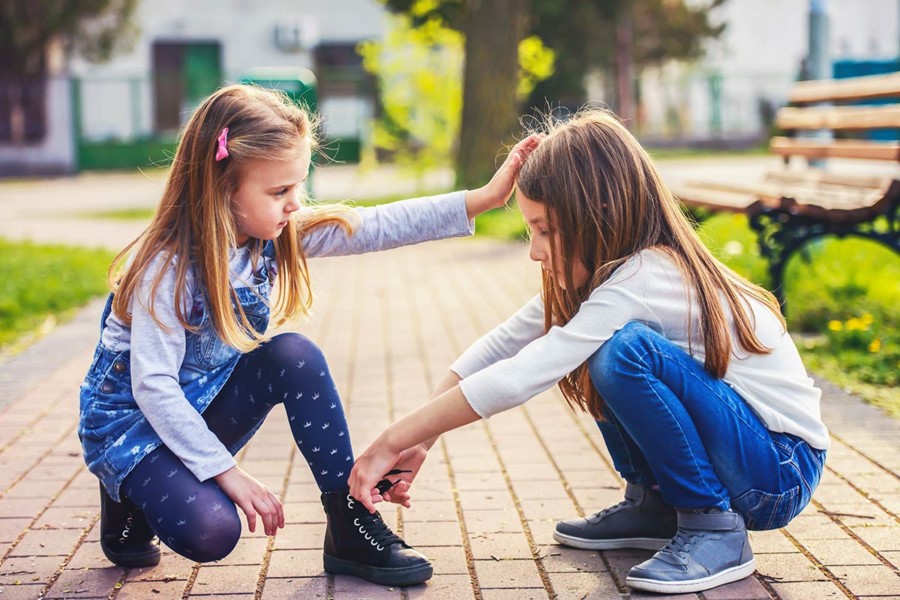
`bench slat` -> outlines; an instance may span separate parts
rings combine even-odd
[[[799,104],[817,102],[840,101],[849,101],[893,97],[900,97],[900,72],[890,74],[851,78],[844,80],[819,80],[798,82],[794,87],[789,97],[789,102]]]
[[[798,138],[772,137],[770,144],[770,148],[773,152],[782,156],[802,156],[815,159],[832,158],[846,158],[897,161],[900,157],[900,142],[876,142],[849,140],[832,140],[809,138]]]
[[[673,190],[681,201],[689,205],[720,210],[742,212],[758,202],[763,207],[777,207],[786,199],[791,199],[796,205],[797,212],[803,212],[811,209],[844,211],[868,208],[878,203],[885,195],[889,187],[890,182],[879,188],[845,187],[833,185],[821,186],[809,186],[766,184],[761,182],[745,184],[731,181],[725,182],[703,181],[705,182],[690,182]]]
[[[879,107],[814,107],[802,108],[788,107],[780,109],[777,114],[776,123],[778,127],[785,129],[833,129],[837,130],[856,129],[891,128],[900,128],[900,106],[893,106]]]
[[[765,180],[783,184],[806,185],[810,186],[822,184],[887,190],[893,178],[885,176],[833,173],[813,168],[809,168],[802,171],[791,171],[785,170],[773,171],[766,174]]]
[[[754,194],[746,193],[725,191],[717,189],[711,189],[701,186],[688,185],[675,185],[670,189],[676,197],[686,205],[718,211],[724,210],[732,212],[744,212],[758,199]]]

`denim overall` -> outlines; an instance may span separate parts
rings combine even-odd
[[[90,472],[97,476],[108,493],[116,501],[120,501],[120,487],[123,480],[139,462],[163,443],[136,403],[132,392],[130,351],[112,352],[99,343],[80,391],[80,416],[78,433],[83,449],[83,456]],[[186,330],[185,356],[178,374],[179,382],[187,399],[199,413],[203,412],[224,386],[241,356],[240,352],[224,343],[217,334],[206,306],[203,290],[199,290],[193,297],[188,323],[199,328],[196,332]],[[276,272],[272,267],[274,259],[274,244],[270,241],[264,245],[259,265],[249,286],[236,287],[235,292],[247,318],[257,332],[265,333],[270,317],[269,297]],[[111,311],[113,294],[110,294],[101,318],[101,332]]]

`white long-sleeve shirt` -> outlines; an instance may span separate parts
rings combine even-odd
[[[476,413],[485,418],[519,405],[551,387],[584,362],[621,328],[631,321],[644,323],[693,356],[701,365],[704,361],[700,310],[692,289],[673,260],[661,250],[648,249],[630,258],[605,282],[596,288],[568,323],[545,331],[542,298],[536,296],[505,322],[474,343],[450,368],[461,377],[461,390]],[[793,341],[776,316],[761,303],[748,297],[757,338],[772,351],[768,354],[752,354],[739,349],[735,335],[730,363],[723,379],[749,404],[770,431],[796,434],[815,448],[826,449],[829,445],[828,432],[821,419],[819,390],[807,374]],[[725,306],[729,325],[734,332],[733,318]]]

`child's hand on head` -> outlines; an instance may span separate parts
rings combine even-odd
[[[484,186],[475,190],[471,190],[466,193],[467,212],[470,219],[488,210],[504,206],[512,193],[519,169],[529,154],[537,147],[544,136],[540,134],[534,134],[527,137],[515,145],[490,181]]]

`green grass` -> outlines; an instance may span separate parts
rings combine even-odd
[[[110,252],[63,246],[47,246],[24,242],[11,242],[0,238],[0,256],[4,257],[0,263],[0,349],[7,351],[27,334],[40,331],[52,325],[57,318],[66,316],[68,312],[107,290],[106,273],[113,256]]]
[[[78,216],[88,218],[119,220],[148,220],[152,218],[155,213],[155,209],[132,208],[128,209],[83,213]]]

